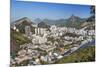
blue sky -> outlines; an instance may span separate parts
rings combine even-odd
[[[73,14],[76,16],[83,17],[81,18],[86,18],[90,16],[90,6],[88,5],[79,5],[65,4],[50,3],[36,2],[25,2],[19,1],[11,0],[11,21],[14,21],[23,17],[27,17],[31,19],[32,20],[37,19],[35,18],[46,19],[44,18],[51,19],[55,19],[53,20],[59,19],[63,19],[68,18]]]

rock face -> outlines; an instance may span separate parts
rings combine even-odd
[[[24,17],[20,19],[15,21],[16,22],[11,23],[11,28],[13,26],[17,26],[26,25],[30,25],[30,27],[33,23],[34,24],[29,18],[25,17]]]
[[[18,25],[23,23],[24,21],[24,24],[26,20],[26,23],[31,24],[32,24],[32,22],[29,18],[25,17],[24,17],[20,19],[16,21],[15,20],[15,25]]]
[[[30,26],[32,32],[34,32],[34,28],[33,28],[32,24],[34,24],[29,18],[25,17],[23,18],[22,18],[16,21],[11,24],[11,28],[13,28],[13,26],[17,26],[16,27],[21,33],[25,33],[25,28],[26,26]]]

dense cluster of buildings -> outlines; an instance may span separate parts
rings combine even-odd
[[[24,64],[21,62],[28,60],[30,60],[28,64],[26,65],[31,65],[42,64],[41,60],[42,61],[48,63],[52,63],[56,61],[58,59],[64,58],[63,57],[62,53],[63,54],[67,50],[63,47],[70,44],[71,45],[75,45],[72,47],[68,49],[73,49],[73,50],[78,48],[81,44],[84,44],[88,42],[93,40],[93,36],[95,36],[95,30],[91,30],[79,29],[74,28],[60,27],[55,26],[57,25],[52,25],[49,29],[49,30],[46,28],[38,28],[38,26],[37,25],[33,25],[31,26],[35,27],[35,34],[33,34],[32,35],[30,26],[26,26],[25,29],[25,35],[27,35],[27,37],[31,37],[32,43],[28,43],[21,45],[20,46],[20,50],[18,51],[18,55],[13,59],[11,59],[11,63],[14,64]],[[18,31],[18,29],[16,30],[16,27],[13,28],[13,29],[17,31]],[[67,35],[67,33],[71,34],[72,35]],[[54,38],[50,40],[50,39],[47,38],[52,38],[50,37]],[[51,41],[53,40],[54,42]],[[78,36],[75,36],[76,35]],[[32,60],[33,59],[35,60]]]

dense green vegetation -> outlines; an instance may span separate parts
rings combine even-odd
[[[20,45],[31,42],[31,40],[30,40],[26,37],[22,35],[24,34],[22,34],[19,32],[18,32],[11,30],[11,39],[14,39],[18,46],[19,45]]]
[[[72,45],[70,44],[68,44],[64,46],[64,49],[68,49],[71,48]]]
[[[58,63],[69,63],[80,62],[84,62],[95,61],[95,46],[89,46],[91,47],[83,48],[82,48],[78,50],[70,55],[61,59],[54,63],[60,64]]]
[[[15,31],[11,29],[11,34],[10,32],[11,37],[10,35],[11,39],[10,41],[11,43],[11,56],[14,57],[15,57],[17,52],[18,52],[19,49],[20,51],[20,45],[27,43],[30,43],[31,41],[31,40],[24,36],[23,35],[22,33],[18,32]]]

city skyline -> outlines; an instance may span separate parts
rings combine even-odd
[[[11,21],[14,21],[23,17],[27,17],[31,19],[32,21],[37,18],[44,19],[51,19],[55,20],[60,19],[65,19],[69,18],[72,14],[76,16],[78,16],[82,18],[86,18],[90,16],[90,5],[81,5],[67,4],[50,3],[36,2],[26,2],[13,0],[11,2]]]

